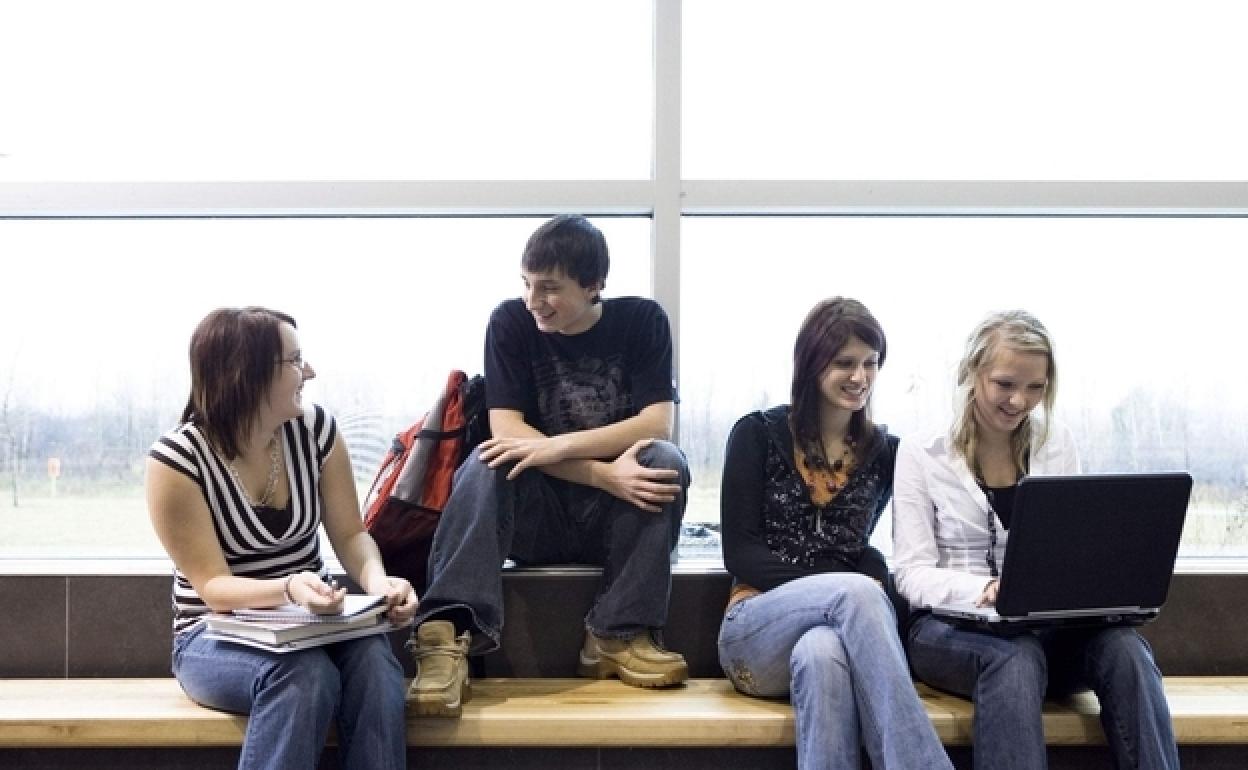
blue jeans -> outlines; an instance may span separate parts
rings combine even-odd
[[[508,468],[490,469],[474,450],[458,471],[431,547],[428,586],[415,621],[419,624],[443,614],[467,612],[471,618],[474,655],[498,648],[503,620],[502,562],[509,557],[523,564],[591,563],[604,566],[601,588],[585,620],[586,627],[600,637],[624,638],[665,626],[671,585],[670,555],[678,540],[690,477],[684,454],[670,442],[656,441],[639,451],[637,461],[645,467],[678,470],[681,492],[658,513],[647,512],[604,491],[551,478],[537,468],[524,471],[513,481],[506,480]]]
[[[909,632],[910,661],[918,678],[933,686],[974,700],[973,745],[974,767],[980,769],[1008,767],[1020,770],[1042,769],[1047,766],[1041,710],[1045,695],[1061,697],[1090,686],[1099,698],[1103,731],[1118,767],[1143,768],[1179,768],[1178,754],[1162,680],[1146,641],[1133,629],[1121,627],[1093,629],[1059,629],[1024,633],[1009,637],[957,627],[924,613],[915,620]]]
[[[249,716],[239,763],[239,769],[314,770],[319,764],[331,720],[336,719],[341,766],[350,770],[382,769],[397,770],[406,767],[406,728],[403,672],[385,635],[377,635],[301,651],[277,654],[241,645],[204,638],[202,625],[175,636],[173,648],[173,672],[186,694],[200,705]]]
[[[798,579],[732,605],[722,623],[718,640],[720,663],[737,690],[750,695],[778,697],[789,695],[795,711],[798,767],[802,769],[859,767],[863,745],[875,770],[898,768],[952,768],[951,763],[915,690],[897,634],[893,608],[878,583],[862,574],[845,572],[819,574]]]

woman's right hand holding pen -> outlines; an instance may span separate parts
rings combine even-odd
[[[342,611],[347,590],[346,586],[339,586],[334,579],[323,580],[320,575],[310,571],[304,571],[287,576],[284,580],[285,599],[290,603],[303,607],[315,614],[335,614]]]

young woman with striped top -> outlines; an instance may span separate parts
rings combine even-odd
[[[250,715],[238,767],[316,768],[331,720],[336,718],[339,750],[345,768],[405,768],[404,684],[402,671],[384,634],[280,655],[204,637],[203,614],[295,603],[318,613],[340,610],[346,589],[331,586],[319,550],[318,528],[322,524],[345,571],[368,593],[386,596],[391,621],[404,624],[413,617],[418,600],[406,580],[386,575],[376,546],[362,526],[348,455],[333,418],[319,406],[302,404],[302,384],[316,374],[301,354],[294,320],[286,314],[256,307],[213,310],[196,328],[190,344],[191,392],[179,427],[163,435],[149,451],[146,488],[149,511],[156,532],[175,565],[173,671],[188,696],[205,706]]]

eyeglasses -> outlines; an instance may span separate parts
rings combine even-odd
[[[301,352],[296,352],[288,358],[279,358],[276,363],[287,363],[292,365],[301,370],[305,367],[306,363]]]

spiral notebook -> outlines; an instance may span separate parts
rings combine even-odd
[[[271,608],[248,608],[235,610],[229,615],[236,618],[291,623],[342,623],[366,615],[380,613],[384,608],[384,596],[364,594],[347,594],[344,598],[344,605],[341,613],[331,614],[316,614],[299,605],[286,604]]]
[[[410,621],[402,626],[397,626],[377,615],[376,622],[357,627],[342,627],[332,624],[321,624],[316,627],[328,631],[315,635],[276,643],[226,631],[214,631],[210,628],[204,633],[205,638],[253,647],[280,654],[302,650],[377,634],[386,633],[403,628],[410,625]]]
[[[212,614],[205,617],[207,638],[250,645],[277,652],[283,652],[326,644],[376,633],[383,633],[396,628],[382,616],[386,608],[383,596],[347,595],[342,613],[327,615],[318,615],[296,605],[285,605],[273,608],[237,610],[231,613]]]

